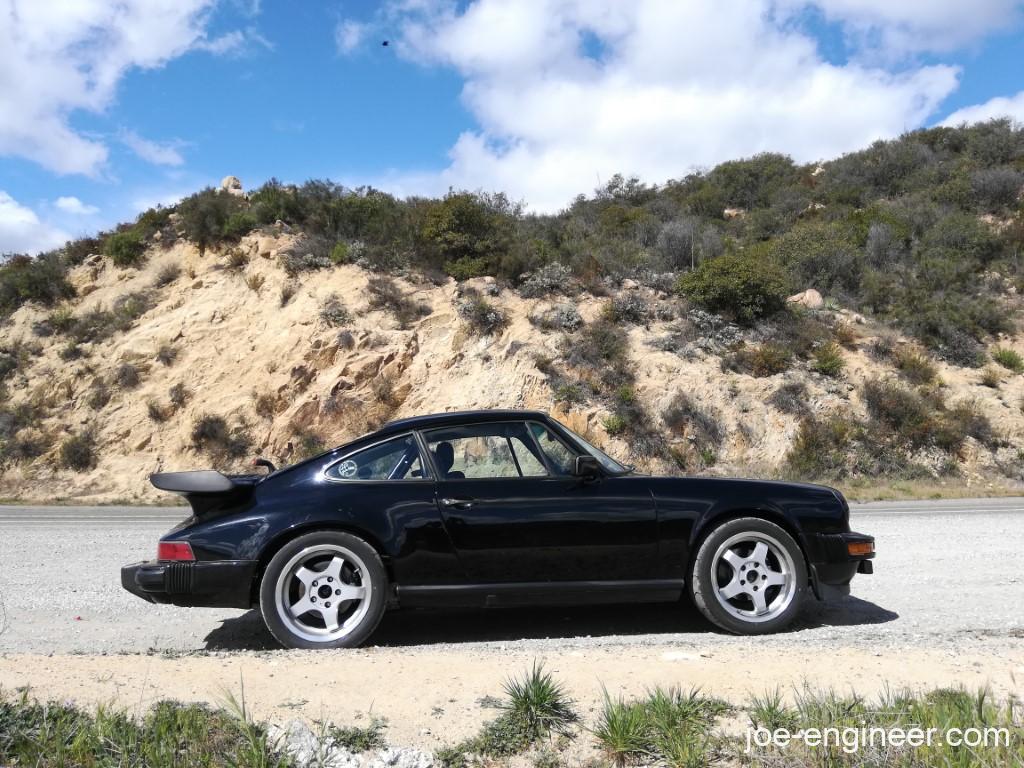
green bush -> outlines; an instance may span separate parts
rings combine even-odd
[[[1015,373],[1019,373],[1024,372],[1024,356],[1010,348],[995,348],[991,354],[994,361],[1003,367]]]
[[[842,351],[838,344],[833,342],[819,346],[815,351],[811,369],[825,376],[836,377],[841,373],[845,366],[845,360],[843,356]]]
[[[255,224],[255,219],[248,219],[240,216],[247,204],[242,198],[210,188],[207,188],[182,200],[176,208],[185,237],[197,245],[200,255],[204,255],[208,248],[223,241],[237,236],[250,223]],[[231,235],[226,234],[229,226],[231,220]]]
[[[137,267],[142,261],[146,247],[141,234],[134,227],[109,235],[104,244],[104,254],[109,257],[114,264],[119,267]]]
[[[348,324],[351,320],[351,315],[340,298],[336,294],[332,293],[327,297],[322,305],[319,313],[320,319],[330,327],[336,327]]]
[[[393,315],[398,322],[400,328],[405,329],[421,318],[430,314],[432,310],[428,305],[416,301],[405,295],[401,288],[395,280],[382,276],[374,276],[369,279],[367,287],[370,308],[387,311]]]
[[[465,321],[469,329],[474,335],[483,336],[493,335],[501,331],[508,323],[508,319],[505,313],[499,308],[490,303],[477,292],[467,293],[467,298],[459,304],[458,309],[460,315]]]
[[[727,254],[700,264],[697,269],[679,278],[677,289],[681,294],[713,311],[732,315],[740,322],[749,323],[779,311],[785,306],[786,284],[782,269],[760,249],[748,249]]]
[[[788,349],[780,345],[772,343],[768,343],[756,346],[741,345],[722,357],[722,364],[723,370],[729,370],[757,377],[765,377],[775,375],[787,371],[791,364],[791,355]]]
[[[77,471],[86,471],[94,467],[96,463],[95,444],[95,439],[91,431],[87,430],[67,437],[61,444],[59,450],[59,462],[61,467]]]
[[[66,277],[67,269],[61,257],[55,253],[48,253],[35,258],[19,255],[11,256],[0,265],[0,317],[7,316],[30,300],[46,306],[51,306],[76,294]]]
[[[253,442],[247,426],[244,422],[239,422],[232,428],[222,416],[203,414],[196,417],[192,425],[191,436],[192,445],[197,450],[206,452],[221,461],[237,459],[247,454]]]
[[[916,349],[905,348],[893,351],[893,360],[900,374],[910,383],[916,385],[923,385],[935,383],[938,378],[938,372],[936,367],[926,355]]]

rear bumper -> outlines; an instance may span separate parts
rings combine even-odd
[[[814,534],[808,537],[806,542],[812,588],[819,599],[826,600],[848,595],[850,591],[850,583],[856,573],[873,574],[874,540],[872,536],[854,532],[845,532],[836,534]],[[872,544],[872,550],[868,555],[849,555],[849,544]]]
[[[219,607],[250,608],[252,603],[252,588],[257,569],[257,561],[163,562],[146,561],[124,566],[121,570],[122,587],[131,593],[150,602],[190,607]]]

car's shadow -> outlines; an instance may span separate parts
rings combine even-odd
[[[612,636],[697,634],[719,632],[688,603],[679,603],[490,609],[451,609],[394,611],[386,614],[369,643],[380,646],[415,646],[432,644]],[[885,623],[898,619],[898,614],[853,596],[840,601],[808,604],[787,634],[828,626],[853,626]],[[226,620],[205,637],[205,650],[267,650],[280,648],[265,627],[258,610],[252,610],[236,618]]]

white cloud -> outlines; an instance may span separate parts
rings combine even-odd
[[[801,162],[830,157],[922,124],[957,86],[959,69],[941,64],[891,70],[856,62],[841,67],[823,60],[815,41],[771,0],[638,0],[629,4],[608,0],[476,0],[463,9],[450,2],[419,2],[415,10],[393,7],[390,21],[401,31],[400,54],[418,62],[452,67],[465,78],[463,100],[480,127],[462,135],[450,150],[450,165],[437,175],[411,174],[396,183],[421,192],[443,191],[447,186],[506,190],[536,210],[554,210],[616,172],[638,175],[650,182],[678,178],[694,168],[767,150],[788,152]]]
[[[1018,122],[1024,123],[1024,90],[1013,96],[993,98],[984,103],[959,109],[942,121],[942,125],[949,126],[955,126],[965,123],[974,123],[989,120],[994,118],[1009,117]]]
[[[335,25],[334,36],[335,43],[338,53],[345,55],[351,54],[364,40],[369,29],[369,25],[353,20],[341,20]]]
[[[54,202],[54,206],[61,211],[68,214],[76,216],[90,216],[99,212],[99,208],[95,206],[83,203],[80,199],[74,196],[61,196]]]
[[[243,41],[230,34],[210,41],[205,32],[214,0],[47,0],[0,0],[0,111],[0,154],[26,158],[58,173],[98,174],[107,160],[108,149],[101,139],[73,128],[69,117],[77,110],[101,112],[112,103],[118,82],[128,70],[158,68],[189,50],[203,48],[212,52],[237,52],[238,46],[255,39],[252,34],[242,32]]]
[[[122,142],[139,157],[147,162],[157,165],[180,166],[185,162],[175,143],[162,143],[144,139],[131,130],[122,130],[119,135]]]
[[[274,50],[274,45],[254,27],[249,27],[243,30],[234,30],[214,38],[205,38],[196,42],[193,48],[216,55],[241,56],[253,52],[257,47],[267,50]]]
[[[0,253],[27,253],[32,254],[57,247],[69,239],[68,234],[58,228],[43,223],[32,209],[21,204],[4,191],[0,189]]]
[[[874,45],[884,53],[946,52],[968,45],[989,34],[1007,30],[1020,22],[1024,6],[1022,0],[911,0],[779,0],[782,4],[792,7],[804,4],[820,8],[828,19],[846,24],[848,33],[859,36],[861,44]]]

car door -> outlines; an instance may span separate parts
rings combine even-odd
[[[589,481],[572,476],[566,468],[550,460],[524,420],[468,424],[425,431],[422,435],[435,470],[439,509],[470,582],[484,584],[644,580],[653,577],[657,556],[657,520],[652,495],[643,477],[606,477]]]

